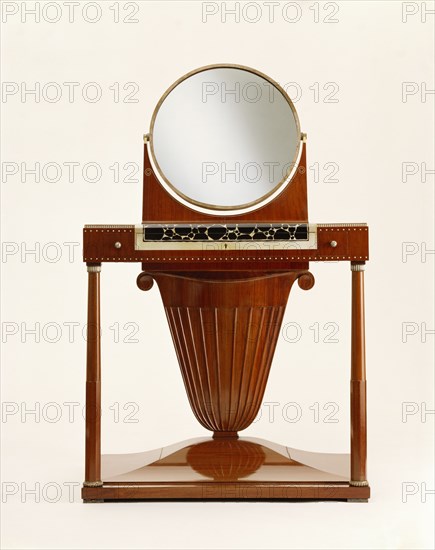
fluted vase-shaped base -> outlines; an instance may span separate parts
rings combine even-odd
[[[213,437],[237,438],[237,432],[248,427],[256,417],[262,401],[290,289],[300,272],[288,272],[269,275],[235,274],[227,272],[216,273],[174,274],[157,273],[153,275],[159,286],[188,397],[193,411],[200,424],[215,433]]]

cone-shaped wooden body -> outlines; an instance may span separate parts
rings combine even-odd
[[[179,274],[152,274],[159,286],[187,393],[194,415],[204,427],[215,432],[215,436],[222,432],[236,436],[236,432],[247,428],[256,417],[262,401],[290,289],[295,279],[301,273],[291,272],[268,275],[256,274],[216,273]]]

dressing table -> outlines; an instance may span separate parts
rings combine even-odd
[[[364,311],[364,268],[369,258],[367,225],[362,223],[315,224],[308,221],[306,136],[301,133],[298,116],[290,98],[276,82],[255,69],[234,65],[214,65],[197,69],[179,79],[164,93],[154,112],[144,148],[142,223],[129,225],[85,225],[83,232],[83,259],[88,269],[88,309],[85,478],[81,496],[85,502],[144,499],[228,499],[281,500],[304,499],[366,501],[371,494],[366,475],[366,389]],[[261,405],[289,294],[295,282],[305,292],[315,285],[309,262],[348,263],[352,280],[351,313],[350,404],[351,425],[350,452],[343,462],[338,455],[308,453],[252,437],[244,437],[241,432],[254,421]],[[210,436],[177,443],[167,448],[131,455],[101,456],[101,410],[100,272],[115,262],[140,263],[137,285],[142,292],[158,285],[190,406],[198,422],[210,432]]]

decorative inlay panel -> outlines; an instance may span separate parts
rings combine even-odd
[[[369,261],[368,227],[363,224],[308,224],[309,232],[309,240],[296,240],[206,241],[174,240],[164,241],[143,241],[143,226],[89,225],[84,228],[83,260],[90,263],[103,262],[141,262],[148,265],[142,269],[166,270],[170,264],[171,269],[183,271],[197,271],[203,269],[204,264],[216,266],[225,264],[225,270],[246,270],[253,266],[265,263],[267,268],[273,267],[273,271],[294,269],[294,262],[323,261]],[[338,244],[334,247],[330,246],[332,241]]]
[[[304,223],[299,224],[283,223],[277,224],[270,223],[266,224],[212,224],[208,225],[204,224],[143,224],[143,237],[144,241],[208,241],[275,240],[308,240],[308,224]]]

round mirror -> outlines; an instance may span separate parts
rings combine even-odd
[[[299,122],[296,111],[289,97],[279,85],[261,73],[250,68],[228,65],[215,65],[196,70],[184,76],[166,91],[155,109],[151,123],[149,144],[152,164],[161,182],[172,195],[182,202],[200,211],[233,210],[237,211],[257,208],[276,197],[290,181],[297,167],[301,146]]]

